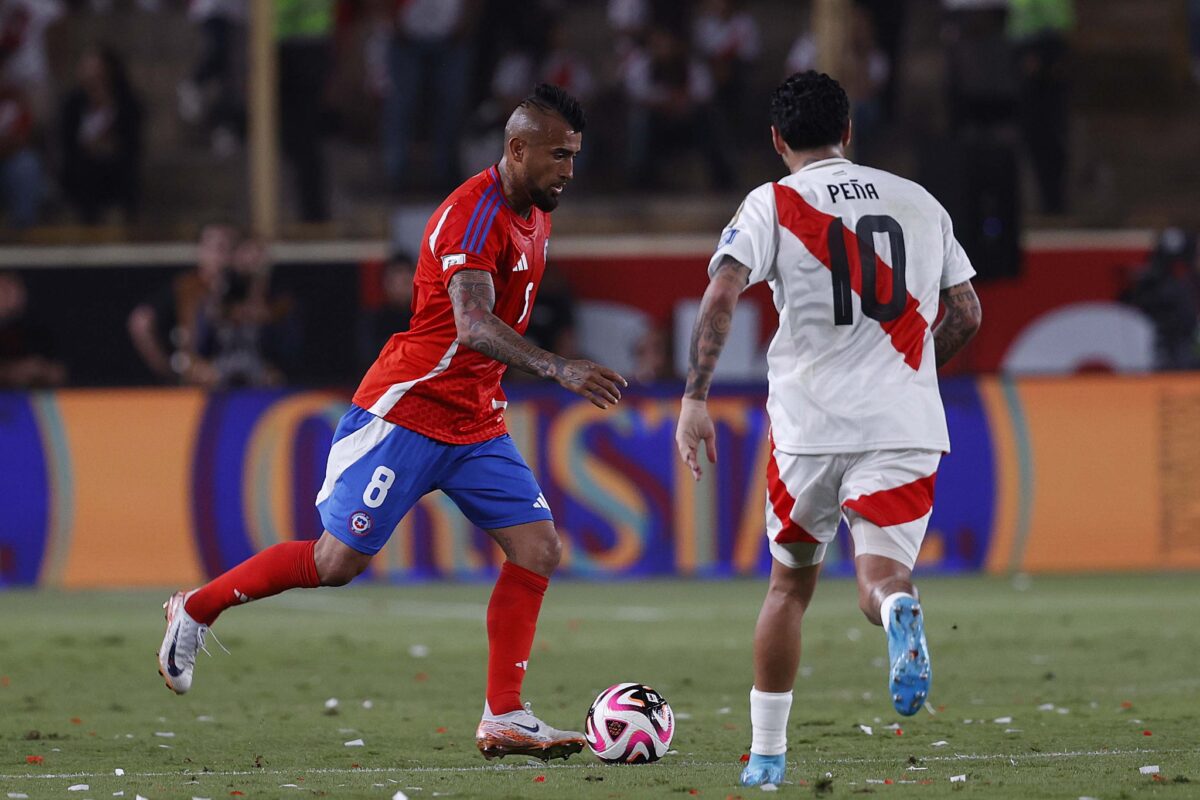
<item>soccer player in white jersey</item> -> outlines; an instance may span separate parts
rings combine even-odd
[[[787,722],[800,655],[801,620],[814,592],[824,553],[844,516],[853,537],[860,609],[871,623],[885,627],[889,656],[888,692],[899,714],[916,714],[928,696],[931,673],[921,608],[910,576],[930,517],[937,467],[950,444],[935,371],[963,347],[978,328],[982,311],[969,279],[975,274],[941,205],[919,185],[889,173],[852,163],[843,156],[851,135],[847,95],[834,79],[811,71],[793,75],[774,91],[770,106],[772,142],[790,174],[752,190],[725,229],[708,267],[710,280],[691,339],[690,367],[675,439],[696,480],[702,475],[697,450],[703,441],[709,462],[716,461],[715,432],[706,405],[708,390],[740,293],[749,285],[766,280],[773,293],[780,324],[768,350],[769,412],[772,446],[767,472],[766,528],[773,560],[769,586],[755,629],[751,756],[740,778],[744,785],[778,784],[784,778]],[[940,305],[946,313],[935,326]]]

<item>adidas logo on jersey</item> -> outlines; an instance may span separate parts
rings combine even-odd
[[[531,506],[534,508],[540,508],[544,509],[548,511],[550,510],[547,502],[543,494],[539,493],[538,497]]]
[[[529,264],[526,255],[522,253],[519,260],[516,265],[512,268],[512,272],[527,271],[529,270]]]

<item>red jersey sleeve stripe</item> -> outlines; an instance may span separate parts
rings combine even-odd
[[[464,250],[468,249],[468,240],[470,239],[478,221],[481,221],[481,213],[489,204],[492,199],[492,194],[496,189],[496,185],[492,184],[486,189],[477,202],[472,213],[460,244],[460,248]]]

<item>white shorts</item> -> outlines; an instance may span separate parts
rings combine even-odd
[[[904,563],[911,569],[915,563],[931,513],[936,474],[942,453],[934,450],[886,450],[841,454],[801,455],[785,453],[773,448],[767,475],[766,521],[772,556],[782,564],[793,568],[820,564],[844,514],[853,539],[856,555],[875,554]]]

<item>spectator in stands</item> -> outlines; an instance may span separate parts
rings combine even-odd
[[[286,298],[274,296],[271,291],[271,267],[265,242],[253,237],[241,239],[233,251],[231,265],[219,290],[211,294],[200,307],[194,323],[195,352],[201,361],[211,366],[212,374],[209,388],[261,387],[282,385],[285,374],[279,365],[284,358],[295,357],[299,350],[299,332],[294,324],[289,326],[291,302]]]
[[[550,17],[546,33],[546,48],[538,70],[538,82],[546,82],[560,87],[585,104],[594,95],[595,83],[592,73],[584,59],[569,46],[564,19],[560,14]]]
[[[851,102],[851,115],[854,133],[852,144],[855,160],[870,164],[875,155],[874,148],[882,128],[884,112],[884,93],[891,67],[886,54],[877,42],[872,18],[864,6],[854,4],[849,19],[849,44],[842,57],[837,78],[844,88]],[[811,32],[805,32],[795,40],[786,60],[786,74],[818,69],[818,47],[815,35]]]
[[[459,135],[465,119],[471,55],[468,34],[467,0],[408,0],[399,4],[395,17],[395,35],[389,51],[389,89],[385,102],[382,134],[386,169],[394,190],[401,191],[414,185],[410,171],[410,152],[418,119],[431,120],[430,140],[433,151],[434,179],[439,187],[450,187],[459,181],[458,151]],[[421,105],[427,89],[430,105]]]
[[[11,389],[53,388],[65,384],[67,377],[67,369],[56,357],[54,338],[49,328],[30,321],[26,316],[28,296],[25,285],[16,272],[0,272],[0,388]]]
[[[1073,0],[1010,0],[1007,34],[1015,45],[1021,92],[1020,119],[1025,143],[1033,165],[1043,213],[1060,214],[1066,212],[1066,180],[1069,163],[1069,78],[1067,61],[1069,56],[1069,34],[1074,22]]]
[[[717,112],[715,120],[735,122],[746,118],[745,103],[750,76],[761,52],[759,28],[754,16],[744,9],[744,4],[739,0],[707,0],[695,23],[693,39],[697,52],[706,62],[713,76],[715,88],[714,96]]]
[[[44,173],[40,155],[32,142],[33,126],[33,114],[24,94],[13,86],[0,86],[0,187],[6,226],[12,228],[25,228],[36,224],[44,194]]]
[[[117,206],[128,223],[136,213],[139,201],[139,172],[142,153],[142,109],[128,78],[124,62],[114,50],[105,46],[91,46],[82,54],[77,70],[77,86],[68,95],[63,103],[58,133],[62,162],[61,182],[65,194],[85,224],[96,224],[108,208]]]
[[[378,307],[362,312],[357,320],[356,341],[357,359],[360,365],[368,367],[377,359],[383,346],[393,334],[408,330],[412,316],[413,283],[415,271],[415,261],[409,253],[395,250],[388,258],[382,274],[382,302]]]
[[[901,51],[908,3],[895,0],[854,0],[869,16],[874,36],[888,66],[888,71],[881,90],[881,110],[883,121],[891,121],[895,113],[899,70],[903,65]]]
[[[197,252],[197,268],[176,277],[168,288],[136,307],[129,317],[128,328],[135,348],[150,371],[162,382],[217,386],[220,376],[210,362],[200,356],[197,340],[197,333],[205,308],[218,301],[225,292],[236,239],[236,231],[231,225],[213,222],[201,230]]]
[[[639,188],[661,188],[659,168],[663,161],[661,149],[669,143],[669,149],[698,148],[705,157],[711,184],[722,191],[733,185],[733,168],[730,158],[731,149],[723,139],[713,104],[714,87],[712,77],[706,65],[692,56],[687,42],[670,28],[656,27],[648,32],[646,45],[631,54],[623,82],[628,100],[628,173],[631,184]]]
[[[52,114],[54,102],[53,82],[46,45],[47,34],[63,17],[65,9],[61,0],[0,0],[0,83],[19,88],[31,106],[36,128],[40,128]]]
[[[333,22],[332,0],[276,0],[276,29],[279,63],[280,128],[283,152],[292,167],[298,194],[300,219],[305,222],[323,222],[330,218],[327,172],[322,143],[323,90],[330,65],[330,39]]]
[[[201,55],[189,75],[177,88],[179,115],[185,122],[196,124],[206,119],[211,131],[212,150],[219,156],[232,155],[236,150],[244,123],[244,105],[235,54],[245,21],[246,0],[189,0],[188,17],[199,29],[202,37]]]
[[[1196,82],[1200,84],[1200,0],[1188,0],[1189,33],[1192,76]]]
[[[493,69],[489,96],[479,105],[466,122],[461,140],[460,163],[470,173],[480,172],[495,162],[495,153],[503,151],[505,124],[512,110],[529,92],[535,81],[536,62],[533,55],[525,50],[514,47],[504,52]]]
[[[1197,235],[1178,228],[1169,228],[1160,234],[1149,263],[1135,277],[1133,284],[1121,299],[1144,312],[1155,325],[1156,368],[1169,370],[1200,368],[1200,249],[1197,245]]]

